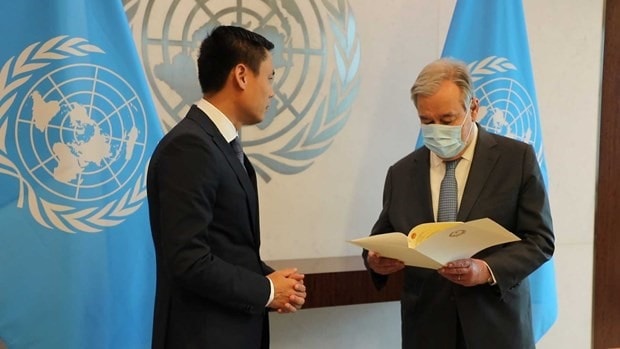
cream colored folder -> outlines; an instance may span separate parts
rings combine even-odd
[[[437,269],[451,261],[470,257],[482,250],[492,246],[521,240],[516,236],[491,219],[485,218],[467,222],[449,222],[425,223],[412,228],[408,235],[398,232],[386,233],[352,240],[348,241],[365,249],[377,252],[382,256],[402,260],[406,265]]]

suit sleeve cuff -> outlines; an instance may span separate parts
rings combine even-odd
[[[272,282],[269,278],[266,279],[269,281],[270,289],[270,293],[269,298],[266,304],[266,307],[273,301],[274,297],[274,286]]]

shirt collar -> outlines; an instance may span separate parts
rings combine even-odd
[[[201,98],[195,105],[206,114],[215,125],[226,141],[230,143],[232,140],[238,136],[238,132],[235,128],[233,124],[227,116],[216,107],[212,104],[203,98]]]

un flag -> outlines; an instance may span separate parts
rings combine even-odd
[[[521,0],[458,0],[453,15],[442,56],[455,58],[467,62],[473,77],[476,96],[480,99],[479,124],[494,133],[500,134],[529,143],[534,147],[545,182],[548,186],[548,178],[543,150],[542,133],[531,65],[523,8]],[[530,276],[532,303],[532,315],[534,335],[537,342],[548,330],[557,319],[557,295],[553,259],[542,266]]]
[[[0,346],[11,348],[150,348],[154,285],[154,255],[147,214],[145,176],[149,156],[162,133],[130,32],[121,0],[63,0],[47,1],[2,1],[0,5],[2,44],[0,52],[0,251]]]

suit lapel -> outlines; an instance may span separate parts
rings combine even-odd
[[[252,215],[252,220],[254,240],[256,244],[257,250],[260,246],[260,233],[258,214],[259,214],[257,181],[256,174],[253,166],[246,155],[244,153],[244,163],[245,167],[244,171],[252,186],[254,194],[252,197],[254,198],[253,203],[250,199],[250,211]]]
[[[246,193],[248,199],[247,203],[250,214],[253,239],[257,246],[260,245],[258,227],[258,200],[256,186],[256,179],[254,170],[248,159],[244,154],[244,159],[246,168],[240,163],[231,146],[226,141],[215,125],[204,112],[195,106],[192,106],[190,111],[188,117],[200,125],[203,130],[210,136],[212,141],[223,154],[226,160],[233,170],[236,176],[238,181]]]
[[[412,164],[410,182],[404,188],[410,188],[411,192],[407,197],[419,198],[419,200],[414,200],[419,206],[415,207],[411,207],[407,211],[408,220],[412,227],[423,222],[430,222],[434,221],[431,190],[430,185],[430,151],[426,148],[424,148],[415,153]]]
[[[252,232],[252,236],[256,246],[260,246],[258,224],[258,200],[256,186],[256,178],[254,174],[254,170],[251,164],[244,154],[244,159],[245,167],[240,163],[229,143],[226,142],[222,135],[219,133],[213,137],[214,142],[224,154],[228,163],[232,168],[236,176],[238,181],[241,185],[246,193],[248,209],[250,213]]]
[[[497,162],[499,157],[499,153],[495,148],[496,142],[491,135],[478,125],[478,139],[466,186],[463,195],[457,218],[460,221],[467,221],[470,213],[481,193],[489,176]]]

